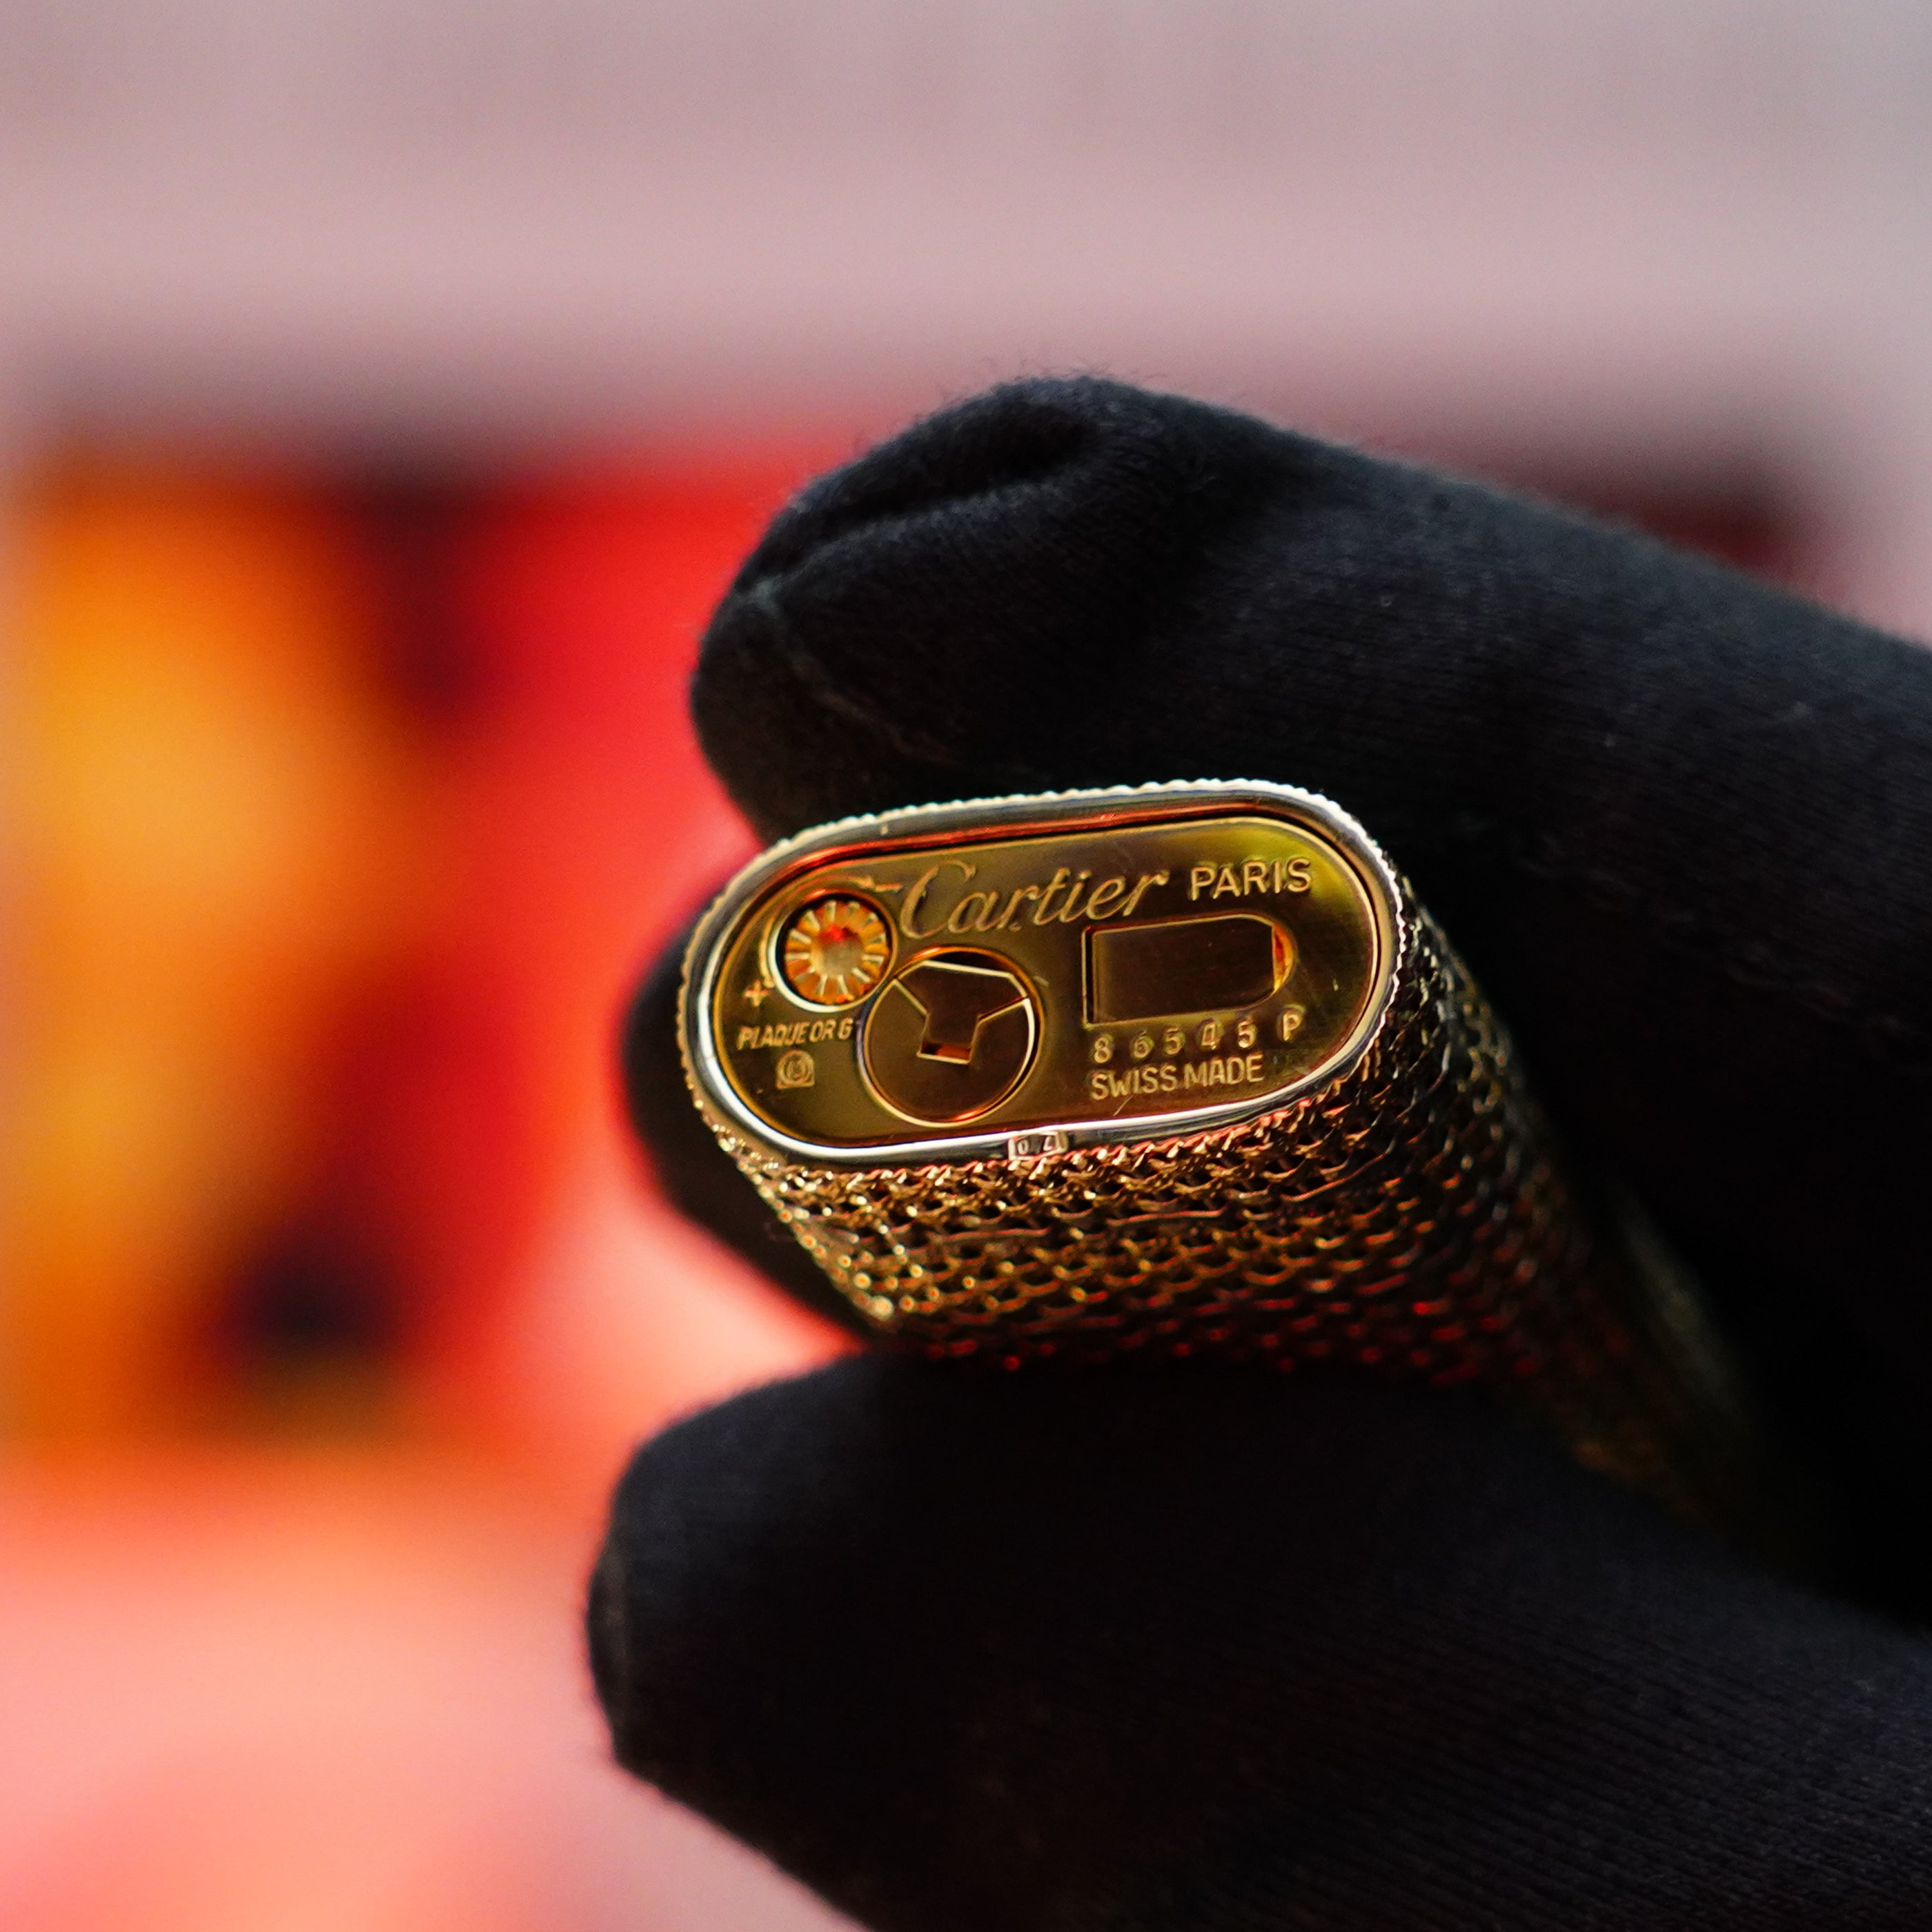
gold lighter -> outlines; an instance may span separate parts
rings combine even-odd
[[[1198,782],[943,805],[820,826],[771,848],[742,871],[707,912],[690,942],[680,1018],[692,1090],[721,1142],[854,1306],[879,1333],[938,1356],[981,1356],[1003,1364],[1156,1354],[1350,1364],[1438,1384],[1481,1382],[1553,1429],[1577,1456],[1706,1520],[1734,1517],[1754,1458],[1732,1379],[1680,1276],[1620,1216],[1585,1211],[1498,1022],[1452,950],[1360,824],[1325,798],[1274,783]]]

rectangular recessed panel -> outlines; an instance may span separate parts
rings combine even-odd
[[[1087,934],[1087,1004],[1089,1024],[1118,1024],[1246,1006],[1268,998],[1280,982],[1286,952],[1286,934],[1274,920],[1251,914],[1231,914],[1151,922],[1132,928],[1090,928]]]

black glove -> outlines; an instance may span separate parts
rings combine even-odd
[[[1485,984],[1574,1146],[1636,1190],[1696,1268],[1791,1449],[1818,1479],[1834,1532],[1826,1586],[1778,1577],[1580,1470],[1472,1396],[1391,1388],[1361,1377],[1174,1367],[1008,1376],[872,1356],[742,1397],[676,1427],[644,1450],[622,1482],[590,1605],[593,1661],[622,1762],[736,1832],[869,1925],[901,1932],[1059,1928],[1906,1928],[1932,1925],[1932,1652],[1906,1620],[1932,1604],[1932,1228],[1924,1175],[1932,1078],[1932,656],[1647,540],[1177,399],[1079,380],[1015,385],[942,412],[812,487],[776,520],[716,617],[694,688],[708,755],[765,833],[888,806],[1064,786],[1208,777],[1283,779],[1328,793],[1359,816],[1408,874]],[[675,1196],[799,1292],[827,1294],[699,1123],[677,1072],[667,971],[640,995],[626,1048],[634,1110]]]

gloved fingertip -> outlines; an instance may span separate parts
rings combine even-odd
[[[626,1714],[632,1707],[621,1549],[615,1538],[607,1540],[590,1579],[586,1597],[586,1630],[589,1664],[596,1692],[611,1730],[615,1754],[620,1762],[628,1763]]]
[[[1204,534],[1275,486],[1282,462],[1308,446],[1257,422],[1198,403],[1086,376],[1005,385],[930,416],[809,487],[776,519],[712,619],[693,688],[693,709],[707,756],[754,823],[774,836],[824,819],[988,789],[1042,783],[1066,754],[1070,720],[1146,635],[1150,620],[1202,562]]]

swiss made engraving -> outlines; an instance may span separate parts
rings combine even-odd
[[[1323,1072],[1355,1044],[1385,971],[1389,912],[1382,888],[1343,844],[1306,816],[1245,804],[1240,808],[1065,812],[1063,822],[850,847],[802,862],[744,906],[718,943],[709,1016],[718,1070],[752,1116],[796,1142],[847,1149],[1004,1134],[1013,1153],[1052,1151],[1085,1126],[1161,1124],[1268,1098]]]

